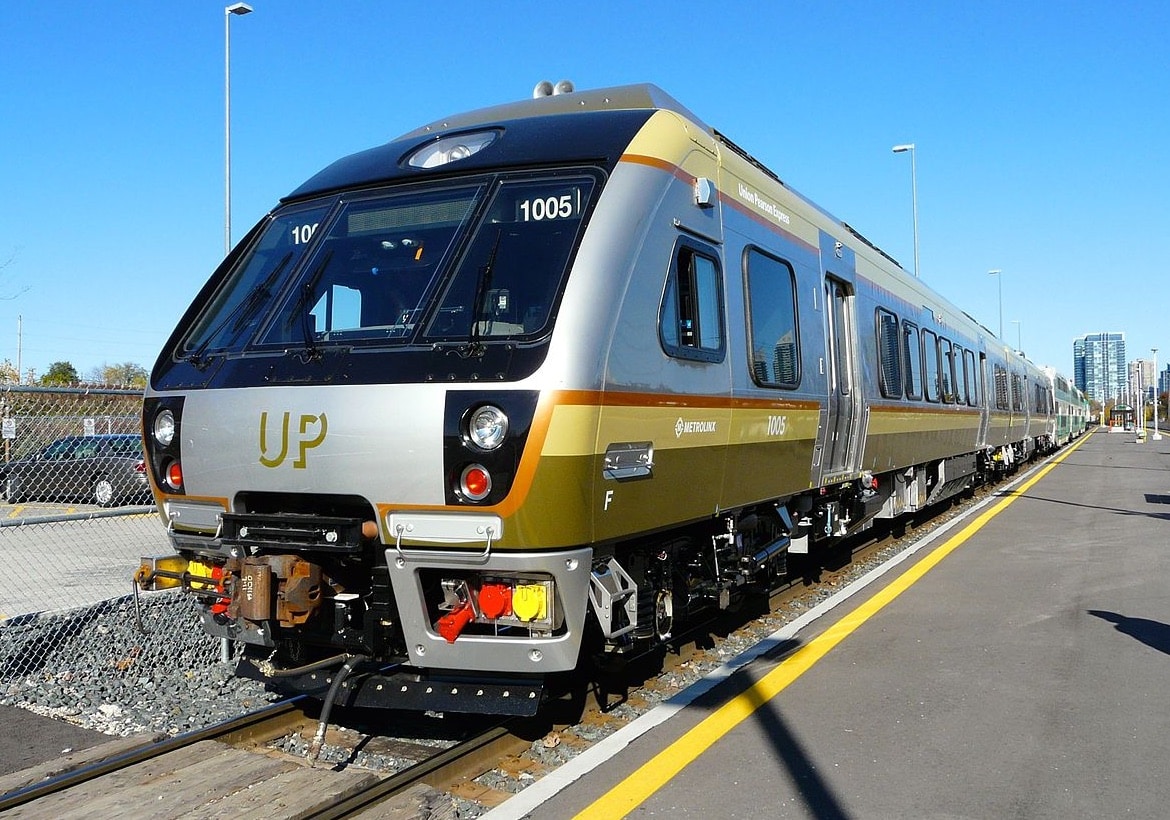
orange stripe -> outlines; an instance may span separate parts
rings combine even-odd
[[[634,164],[639,164],[665,171],[680,180],[690,184],[694,184],[695,178],[676,165],[660,158],[636,154],[623,154],[619,161]]]

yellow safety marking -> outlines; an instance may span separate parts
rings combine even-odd
[[[793,682],[860,626],[890,603],[1021,496],[1084,442],[1091,432],[980,516],[941,546],[932,551],[862,605],[780,663],[775,669],[726,703],[576,816],[580,818],[623,818],[655,793],[731,730]]]

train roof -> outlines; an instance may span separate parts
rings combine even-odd
[[[581,91],[574,90],[497,105],[450,116],[403,134],[399,139],[413,139],[450,130],[467,128],[503,121],[558,114],[597,111],[640,110],[665,110],[674,111],[704,129],[710,136],[716,133],[698,117],[673,97],[654,84],[643,83]]]
[[[654,84],[644,83],[581,91],[572,90],[505,103],[445,117],[405,133],[389,143],[342,158],[319,172],[281,201],[286,202],[350,188],[442,176],[445,171],[411,166],[405,160],[420,146],[449,135],[496,129],[502,136],[490,148],[458,162],[458,175],[511,167],[561,165],[591,163],[612,170],[639,129],[658,111],[671,111],[703,131],[723,149],[739,157],[803,203],[809,212],[846,232],[873,255],[870,263],[887,274],[896,269],[909,301],[941,306],[956,320],[970,322],[973,329],[994,340],[1009,357],[1014,352],[981,323],[946,300],[937,291],[910,274],[892,257],[849,225],[785,183],[773,171],[727,137],[710,126],[673,97]]]
[[[405,162],[407,155],[430,138],[482,129],[498,130],[504,137],[492,145],[492,149],[459,162],[459,173],[533,164],[592,162],[611,170],[639,128],[657,111],[668,109],[686,118],[714,138],[714,132],[679,102],[651,83],[558,94],[502,104],[451,116],[410,131],[391,142],[340,159],[319,172],[281,201],[288,201],[348,188],[436,175],[435,170],[412,167]]]

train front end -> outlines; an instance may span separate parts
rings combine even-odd
[[[597,466],[589,430],[572,428],[553,446],[551,390],[573,387],[574,371],[589,374],[597,363],[549,365],[554,328],[570,273],[609,173],[652,109],[503,119],[435,135],[416,135],[340,161],[302,186],[245,238],[199,294],[157,361],[143,408],[149,466],[158,506],[177,554],[144,559],[137,580],[146,590],[178,585],[197,598],[207,632],[246,645],[241,670],[288,691],[323,695],[332,669],[355,658],[360,668],[345,698],[353,705],[520,714],[535,712],[548,676],[574,669],[580,653],[592,578],[589,481]]]

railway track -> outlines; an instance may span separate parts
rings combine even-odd
[[[97,816],[187,817],[258,816],[269,818],[349,818],[398,797],[408,811],[436,789],[452,789],[499,764],[500,759],[523,750],[531,742],[514,735],[506,725],[489,726],[442,749],[398,742],[394,750],[423,758],[390,774],[320,761],[316,763],[274,749],[274,741],[294,734],[307,742],[318,721],[305,707],[310,704],[293,699],[206,729],[172,738],[116,741],[77,759],[53,762],[0,780],[0,815],[24,818],[89,818]]]
[[[129,814],[151,817],[197,817],[255,815],[267,817],[337,818],[401,812],[398,816],[428,816],[427,803],[463,801],[462,817],[493,806],[571,756],[676,692],[739,650],[773,631],[795,612],[813,606],[867,568],[910,546],[924,530],[938,526],[997,489],[992,485],[959,503],[931,511],[930,517],[910,524],[910,531],[874,532],[847,545],[830,564],[803,569],[769,596],[767,611],[760,617],[716,618],[678,637],[672,648],[648,666],[633,663],[616,701],[597,690],[563,715],[483,726],[449,743],[433,745],[378,738],[379,729],[331,730],[326,749],[352,750],[347,759],[309,763],[303,755],[317,726],[316,701],[290,700],[200,731],[172,738],[153,738],[136,745],[116,740],[104,755],[54,762],[0,780],[0,813],[7,817],[58,818]],[[391,771],[376,771],[353,764],[359,747],[386,752],[399,762]]]

